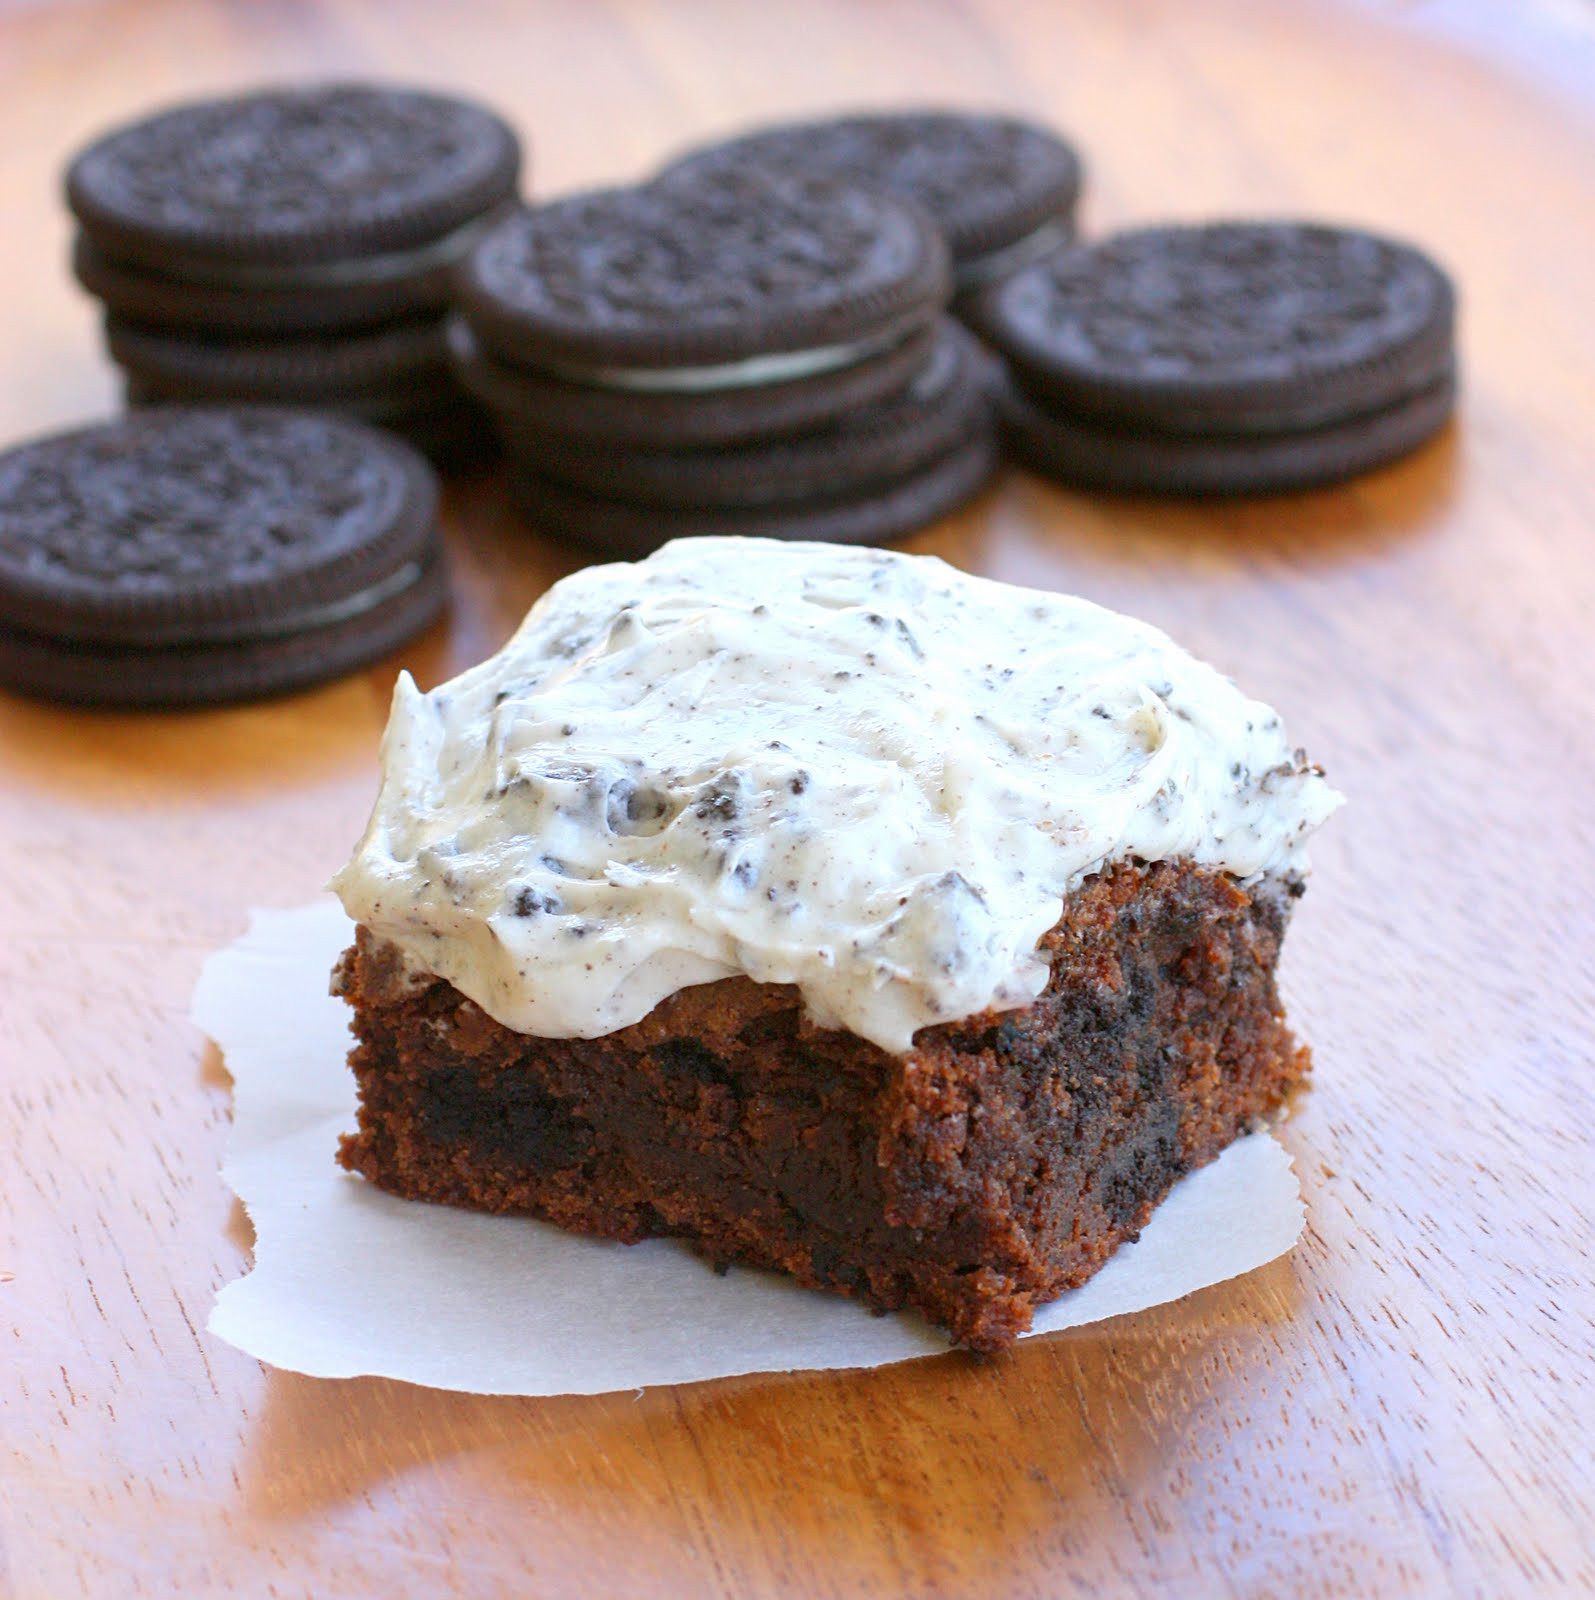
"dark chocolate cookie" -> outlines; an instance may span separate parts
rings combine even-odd
[[[413,397],[399,392],[347,394],[324,400],[321,406],[393,433],[422,452],[435,465],[445,470],[465,469],[492,461],[499,453],[499,435],[491,419],[473,401],[462,395]],[[197,404],[193,391],[127,375],[122,388],[127,408]]]
[[[514,196],[520,165],[519,141],[503,121],[480,106],[456,99],[387,87],[345,84],[299,89],[280,89],[183,105],[116,129],[75,158],[65,178],[68,203],[95,246],[115,259],[173,272],[174,262],[228,264],[246,276],[222,279],[249,288],[251,268],[267,272],[259,287],[285,286],[269,276],[271,267],[305,268],[411,251],[431,244]]]
[[[345,279],[284,287],[242,287],[177,278],[148,267],[123,265],[103,254],[82,234],[74,242],[71,267],[79,283],[119,319],[201,335],[272,336],[298,337],[370,326],[429,315],[438,319],[450,302],[453,269],[475,229],[461,229],[467,239],[452,236],[447,258],[398,276],[353,272]]]
[[[0,684],[37,697],[70,704],[132,708],[165,708],[226,703],[266,697],[318,684],[376,661],[398,649],[438,619],[448,603],[447,572],[440,553],[434,552],[394,572],[388,581],[343,603],[290,618],[292,632],[221,642],[145,647],[95,643],[28,633],[0,623]]]
[[[932,325],[918,328],[869,358],[832,370],[785,380],[692,393],[646,392],[579,383],[508,365],[485,354],[464,318],[453,317],[447,330],[450,352],[460,384],[493,412],[508,446],[547,433],[551,449],[561,440],[580,441],[597,448],[683,449],[734,444],[820,426],[901,391],[925,365],[937,340]]]
[[[538,531],[553,539],[627,557],[642,555],[671,539],[690,535],[724,535],[872,544],[902,538],[963,506],[986,484],[997,464],[997,452],[990,434],[980,434],[947,455],[898,480],[876,486],[846,499],[822,499],[756,509],[697,511],[644,506],[560,486],[518,467],[511,469],[511,491]]]
[[[1416,248],[1361,232],[1299,223],[1224,223],[1137,231],[1058,252],[987,293],[976,312],[976,324],[1050,408],[1170,432],[1266,433],[1318,427],[1397,404],[1409,395],[1432,390],[1453,362],[1454,291],[1446,274]]]
[[[907,476],[992,428],[991,405],[974,340],[953,321],[944,318],[932,356],[907,387],[893,396],[853,411],[826,426],[767,441],[707,450],[643,451],[599,448],[558,435],[532,434],[517,441],[516,457],[531,472],[594,494],[683,510],[751,509],[840,497]]]
[[[114,423],[38,440],[0,456],[0,626],[11,683],[38,692],[126,705],[260,693],[330,675],[392,647],[396,628],[412,631],[436,614],[442,603],[435,477],[420,456],[399,441],[340,416],[263,407],[161,407]],[[97,684],[63,660],[117,664]],[[217,667],[214,682],[173,665],[174,654]]]
[[[458,276],[459,303],[481,347],[497,359],[608,387],[680,393],[781,381],[858,362],[932,316],[948,296],[947,254],[938,232],[922,211],[890,198],[838,185],[775,181],[755,173],[587,193],[551,203],[502,222],[474,249]]]
[[[1225,434],[1154,431],[1049,410],[1011,383],[999,395],[999,412],[1009,453],[1039,472],[1071,485],[1133,493],[1194,496],[1267,494],[1320,486],[1349,478],[1410,453],[1441,430],[1455,409],[1455,377],[1449,373],[1380,410],[1292,432]]]
[[[371,331],[282,341],[199,339],[109,317],[105,328],[108,351],[129,377],[155,389],[193,399],[243,399],[274,403],[317,405],[347,399],[393,400],[406,408],[435,404],[458,393],[450,373],[442,324],[436,320],[395,324]]]
[[[1012,117],[924,110],[859,115],[771,126],[689,153],[672,164],[666,174],[720,175],[753,166],[779,175],[834,179],[902,196],[921,205],[943,231],[951,251],[955,284],[961,289],[1035,257],[1023,247],[1045,229],[1035,251],[1063,242],[1069,235],[1081,181],[1081,165],[1074,148],[1048,130]]]

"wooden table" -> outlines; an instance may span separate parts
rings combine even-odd
[[[0,330],[0,438],[104,413],[114,401],[90,306],[68,282],[56,176],[68,151],[111,120],[176,96],[290,74],[386,74],[462,87],[501,107],[531,135],[537,193],[629,177],[680,143],[757,117],[863,101],[998,104],[1056,120],[1089,154],[1088,227],[1211,213],[1304,213],[1386,226],[1430,245],[1461,278],[1467,394],[1459,427],[1409,462],[1338,490],[1248,506],[1161,506],[1068,494],[1020,473],[914,545],[1003,578],[1076,591],[1154,619],[1276,704],[1352,800],[1326,834],[1287,957],[1287,997],[1318,1059],[1318,1084],[1286,1132],[1309,1197],[1310,1233],[1294,1255],[1237,1283],[981,1366],[956,1355],[861,1375],[784,1376],[591,1399],[499,1400],[271,1373],[202,1332],[213,1290],[247,1266],[250,1231],[216,1175],[230,1112],[226,1078],[184,1016],[201,957],[242,929],[248,906],[298,904],[319,889],[364,822],[393,662],[315,693],[249,709],[145,718],[60,711],[0,697],[0,1423],[0,1588],[21,1600],[130,1595],[895,1596],[1553,1594],[1595,1584],[1592,1233],[1592,610],[1595,582],[1595,11],[1583,0],[1516,4],[1011,3],[541,4],[326,0],[238,5],[133,0],[0,9],[0,214],[6,268]],[[489,651],[570,557],[515,526],[493,481],[461,484],[448,508],[461,585],[455,618],[402,657],[431,682]]]

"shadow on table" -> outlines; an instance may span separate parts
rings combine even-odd
[[[250,795],[318,781],[344,770],[369,768],[387,702],[374,700],[367,674],[359,674],[313,690],[241,706],[157,711],[128,711],[53,705],[0,692],[0,763],[11,780],[119,810],[165,809],[176,796]]]
[[[445,1393],[380,1379],[329,1381],[269,1373],[264,1411],[239,1476],[246,1511],[269,1521],[299,1517],[358,1498],[379,1504],[390,1494],[468,1504],[474,1527],[509,1520],[541,1548],[622,1552],[703,1550],[705,1540],[734,1568],[757,1567],[771,1541],[802,1540],[807,1568],[896,1561],[904,1580],[932,1581],[937,1560],[981,1551],[1018,1553],[1044,1539],[1053,1550],[1090,1516],[1110,1514],[1202,1453],[1197,1436],[1229,1436],[1240,1412],[1258,1409],[1246,1379],[1296,1313],[1296,1273],[1288,1258],[1239,1280],[1130,1318],[1025,1343],[1007,1357],[984,1361],[959,1353],[861,1372],[771,1375],[596,1397],[500,1398]]]

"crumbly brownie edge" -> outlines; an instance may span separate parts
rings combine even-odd
[[[1309,1057],[1286,1030],[1273,976],[1294,887],[1270,883],[1250,890],[1189,863],[1117,865],[1075,891],[1045,943],[1052,962],[1048,989],[1031,1007],[922,1030],[904,1058],[806,1021],[795,989],[734,979],[681,991],[635,1025],[594,1040],[538,1040],[506,1030],[443,980],[406,978],[391,949],[362,929],[337,972],[359,1042],[349,1058],[360,1088],[359,1130],[342,1141],[342,1165],[399,1194],[486,1210],[539,1215],[566,1227],[631,1242],[652,1235],[680,1236],[709,1261],[775,1267],[807,1285],[851,1294],[878,1311],[915,1308],[973,1350],[1000,1350],[1030,1325],[1034,1307],[1083,1282],[1140,1229],[1179,1176],[1212,1159],[1306,1075]]]

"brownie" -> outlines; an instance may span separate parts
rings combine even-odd
[[[506,1029],[443,979],[415,975],[393,948],[361,928],[334,981],[353,1009],[360,1127],[342,1142],[342,1165],[397,1195],[544,1218],[568,1228],[628,1242],[659,1235],[681,1238],[710,1263],[775,1267],[806,1285],[850,1295],[877,1311],[916,1309],[973,1351],[1000,1351],[1030,1326],[1036,1306],[1089,1279],[1120,1243],[1133,1239],[1174,1183],[1275,1109],[1308,1071],[1308,1055],[1284,1026],[1274,967],[1299,879],[1269,878],[1247,886],[1220,872],[1183,862],[1120,862],[1085,880],[1043,942],[1051,980],[1032,1005],[920,1029],[904,1056],[806,1019],[798,990],[734,977],[677,991],[639,1022],[597,1038],[540,1039]]]

